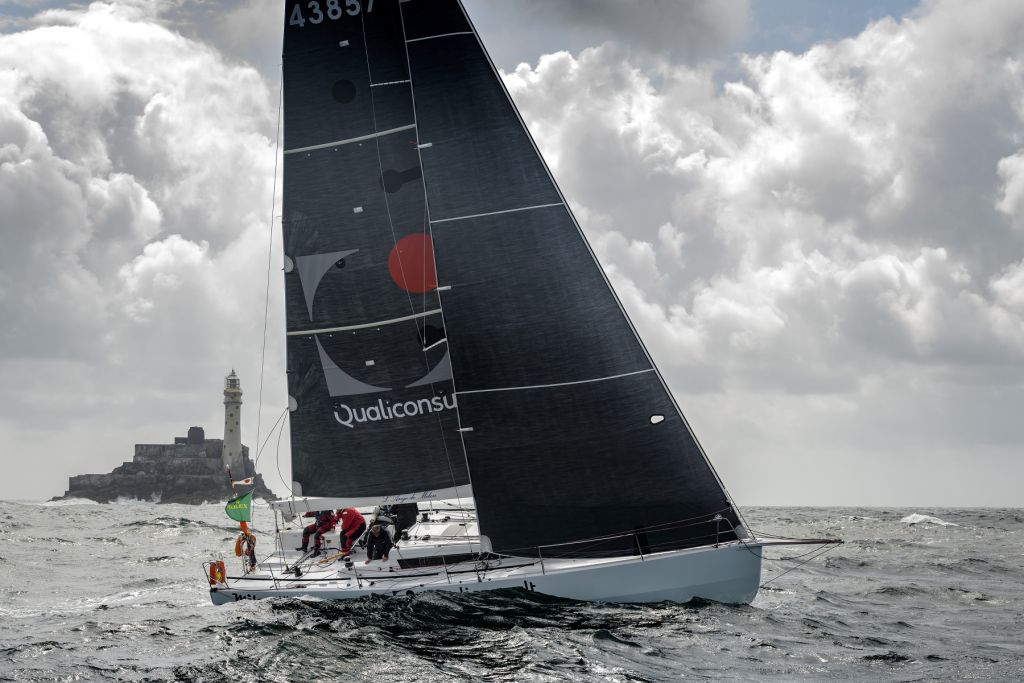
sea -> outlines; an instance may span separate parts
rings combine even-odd
[[[800,546],[767,550],[761,590],[751,606],[709,603],[603,604],[576,602],[517,591],[365,599],[336,603],[283,599],[212,606],[201,563],[213,556],[233,557],[235,530],[219,505],[187,506],[132,502],[101,505],[75,501],[56,503],[0,502],[0,680],[11,681],[526,681],[824,680],[880,681],[1024,680],[1024,509],[747,508],[743,512],[753,530],[804,537],[838,536],[846,543],[822,555],[805,555],[811,548]],[[273,527],[271,513],[262,507],[255,512],[256,528]]]

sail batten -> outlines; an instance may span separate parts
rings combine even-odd
[[[351,325],[327,328],[292,330],[287,332],[287,336],[304,336],[320,334],[326,334],[380,327],[441,314],[440,308],[391,319],[376,321]]]
[[[410,39],[405,42],[412,43],[422,41],[454,36],[469,35],[474,35],[472,31],[460,31],[421,37]]]
[[[361,136],[293,149],[286,149],[283,154],[291,154],[311,151],[323,149],[361,142],[385,136],[404,131],[410,130],[415,128],[415,124],[411,124],[394,128]],[[390,84],[371,84],[372,87]],[[401,83],[406,83],[409,81],[398,81]]]
[[[526,386],[504,387],[471,390],[467,391],[456,391],[457,396],[473,394],[508,391],[518,391],[540,389],[544,389],[581,384],[606,381],[655,371],[652,367],[647,369],[611,376],[586,379],[569,382]]]
[[[562,202],[551,203],[529,206],[519,207],[498,211],[483,213],[433,220],[430,221],[431,225],[435,225],[443,223],[502,214],[546,208],[557,206],[563,206]]]

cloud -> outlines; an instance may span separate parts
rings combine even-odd
[[[997,171],[1002,182],[1001,192],[995,208],[1001,213],[1018,229],[1024,229],[1024,149],[1014,154],[1003,158],[998,162]]]
[[[694,0],[683,2],[672,0],[525,0],[514,2],[502,0],[463,0],[465,7],[499,66],[512,69],[519,62],[535,63],[538,56],[562,50],[577,53],[590,46],[611,42],[623,48],[636,60],[651,63],[667,60],[695,63],[726,58],[747,33],[750,20],[747,0]]]
[[[969,8],[955,2],[931,1],[905,20],[882,19],[852,38],[816,46],[806,52],[743,56],[743,77],[719,85],[714,65],[647,66],[616,45],[546,56],[533,67],[521,64],[505,80],[579,216],[615,285],[685,407],[713,402],[733,417],[745,403],[747,429],[732,430],[727,420],[696,409],[719,432],[710,438],[728,444],[724,467],[772,437],[790,444],[785,428],[808,432],[807,442],[794,441],[785,459],[794,462],[817,440],[848,436],[846,444],[891,452],[895,443],[919,453],[942,439],[944,444],[986,442],[1013,421],[1003,402],[1024,399],[1024,315],[1021,308],[1024,172],[1019,141],[1024,138],[1023,9],[1018,3],[994,0]],[[790,396],[768,412],[757,409],[779,395]],[[967,412],[978,418],[968,425],[959,419]],[[806,423],[814,415],[820,430]]]
[[[711,53],[741,38],[746,29],[748,2],[744,0],[697,0],[690,2],[678,2],[674,0],[561,0],[554,2],[547,0],[529,0],[519,4],[543,20],[557,19],[561,24],[580,29],[593,29],[621,44],[633,46],[636,50],[669,53],[681,58],[691,59]]]
[[[1015,504],[1016,487],[983,483],[1019,480],[1017,410],[1024,396],[1024,160],[1024,9],[1014,0],[992,0],[971,4],[931,0],[903,21],[881,20],[851,38],[817,45],[805,52],[739,56],[739,70],[716,63],[745,31],[746,2],[676,3],[533,1],[525,5],[466,0],[484,35],[514,18],[519,30],[497,38],[498,50],[530,60],[506,73],[507,82],[619,294],[739,502]],[[247,442],[254,443],[275,140],[281,11],[273,2],[131,1],[15,16],[20,32],[0,36],[0,315],[1,439],[15,445],[18,463],[50,458],[53,468],[26,467],[0,496],[57,494],[69,473],[104,470],[128,457],[129,443],[168,439],[194,422],[218,433],[220,377],[235,365],[247,389]],[[269,335],[266,396],[284,397],[282,335]],[[859,483],[843,501],[827,483],[834,476]],[[914,479],[923,469],[954,474],[923,483]],[[787,471],[776,497],[762,486]],[[571,46],[533,61],[540,46]],[[279,288],[272,286],[271,316],[280,311]]]
[[[170,5],[96,3],[85,9],[50,10],[35,18],[31,29],[0,37],[0,237],[6,245],[0,256],[0,370],[5,378],[0,397],[6,408],[0,419],[0,434],[20,448],[19,461],[33,462],[43,444],[105,425],[127,433],[153,429],[139,441],[168,440],[191,424],[204,424],[212,435],[218,433],[220,378],[236,365],[250,388],[255,388],[259,374],[274,156],[277,96],[255,70],[162,25]],[[66,474],[83,471],[79,459],[90,461],[89,469],[101,470],[131,456],[129,440],[111,451],[109,438],[78,442],[74,455],[61,455],[64,465],[33,475],[47,487],[37,495],[62,491]],[[274,366],[267,374],[283,378],[283,368]],[[25,494],[5,489],[0,495]]]

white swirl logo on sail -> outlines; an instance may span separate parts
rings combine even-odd
[[[416,233],[404,237],[395,244],[388,257],[388,270],[393,282],[408,293],[421,294],[434,290],[437,285],[433,264],[432,244],[428,235]],[[331,357],[321,342],[320,334],[373,328],[414,319],[423,319],[433,316],[439,317],[442,311],[438,308],[398,318],[346,327],[330,328],[310,331],[320,360],[328,392],[331,397],[344,397],[392,391],[395,387],[370,384],[354,377],[340,367]],[[285,258],[285,272],[298,271],[309,320],[314,320],[314,299],[322,281],[333,268],[344,268],[346,259],[360,253],[360,248]],[[423,375],[408,383],[403,383],[404,389],[441,383],[452,379],[452,368],[449,354],[446,349],[440,360]],[[418,334],[419,348],[417,355],[447,342],[443,327],[424,323]]]

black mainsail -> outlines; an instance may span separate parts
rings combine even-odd
[[[680,548],[734,539],[738,516],[625,314],[534,144],[458,0],[287,1],[286,5],[284,217],[289,388],[291,394],[293,469],[304,494],[336,497],[402,494],[472,484],[481,529],[497,552],[524,555],[604,556]]]
[[[285,134],[283,219],[293,477],[305,495],[359,498],[449,489],[469,482],[459,434],[449,356],[436,285],[399,3],[395,2],[340,2],[288,2],[285,20],[284,79]]]

